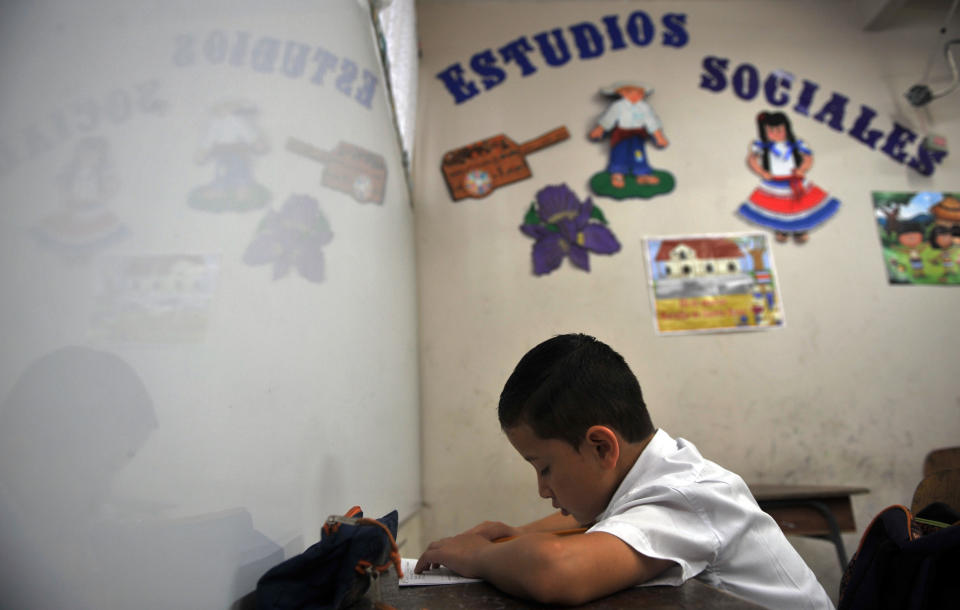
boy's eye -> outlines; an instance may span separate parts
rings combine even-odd
[[[545,467],[539,471],[541,476],[546,476],[549,472],[550,469],[549,466],[547,467]]]

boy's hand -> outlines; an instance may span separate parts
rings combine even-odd
[[[480,577],[476,569],[476,555],[482,549],[493,543],[487,538],[479,534],[465,533],[454,537],[438,540],[431,543],[419,559],[413,571],[418,573],[444,565],[455,572],[466,577]]]
[[[520,535],[523,531],[519,528],[510,526],[502,522],[486,521],[464,532],[464,534],[473,534],[481,536],[492,541],[500,538],[509,537],[514,537]]]

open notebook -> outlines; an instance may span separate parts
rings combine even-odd
[[[403,578],[399,579],[399,586],[443,585],[450,584],[456,584],[474,582],[480,582],[481,579],[463,577],[444,567],[426,571],[420,574],[414,573],[414,568],[418,560],[415,558],[401,558],[401,567],[403,574]]]

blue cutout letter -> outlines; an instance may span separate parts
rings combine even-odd
[[[501,55],[506,63],[513,61],[521,67],[521,74],[525,77],[537,71],[537,68],[528,60],[526,53],[534,49],[526,37],[521,37],[499,49]]]
[[[602,35],[594,24],[587,22],[583,22],[569,27],[572,33],[579,51],[579,59],[590,59],[601,56],[604,52],[604,44]]]
[[[704,57],[702,65],[705,72],[701,76],[700,87],[715,92],[721,92],[726,88],[727,82],[725,72],[729,63],[728,59],[711,56]]]
[[[491,50],[486,50],[472,56],[470,64],[472,69],[478,74],[483,77],[482,83],[487,90],[491,89],[505,80],[507,74],[503,70],[496,66],[497,60]]]
[[[746,101],[750,101],[757,95],[759,88],[759,76],[755,67],[747,63],[742,63],[735,71],[732,78],[732,83],[734,92],[737,96]],[[746,82],[743,81],[746,77]]]
[[[689,37],[685,27],[686,19],[686,14],[678,13],[668,13],[663,16],[661,21],[666,30],[664,31],[662,41],[664,46],[682,47],[687,44]]]
[[[454,97],[456,104],[459,104],[477,95],[479,91],[474,82],[464,80],[464,71],[460,64],[458,63],[452,65],[445,70],[437,74],[437,78],[441,79],[448,90]]]

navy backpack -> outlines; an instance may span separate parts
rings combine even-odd
[[[399,553],[395,541],[398,524],[398,514],[395,510],[379,519],[363,518],[359,507],[354,507],[343,517],[331,516],[323,527],[321,540],[298,555],[286,560],[267,571],[257,583],[256,598],[258,610],[335,610],[347,607],[359,601],[372,583],[393,566],[401,576]]]
[[[858,549],[848,565],[841,582],[838,610],[936,610],[960,608],[960,515],[943,503],[934,503],[914,515],[903,505],[890,506],[879,513],[864,532]]]

